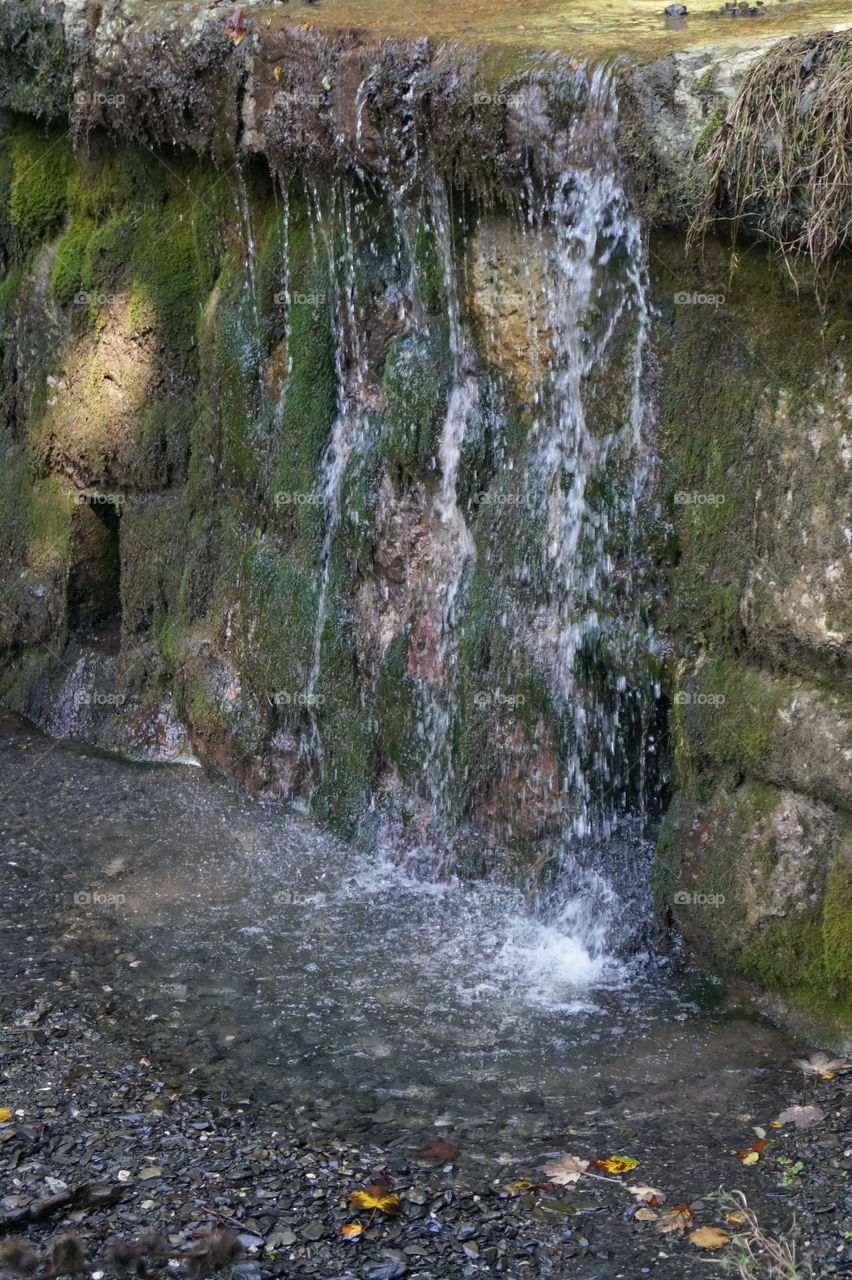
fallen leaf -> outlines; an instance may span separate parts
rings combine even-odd
[[[632,1185],[627,1187],[628,1192],[632,1195],[637,1202],[654,1205],[664,1203],[667,1197],[665,1192],[658,1188],[642,1185]]]
[[[825,1118],[825,1112],[819,1107],[815,1105],[795,1105],[780,1113],[778,1120],[781,1125],[792,1122],[800,1129],[806,1129],[818,1123]]]
[[[514,1196],[518,1195],[523,1191],[535,1189],[538,1190],[552,1190],[554,1186],[553,1182],[540,1183],[527,1180],[518,1180],[513,1183],[505,1185],[502,1189],[509,1194]]]
[[[632,1157],[620,1156],[610,1156],[605,1158],[595,1159],[592,1163],[598,1168],[603,1169],[610,1173],[617,1174],[621,1174],[629,1171],[637,1167],[640,1162]]]
[[[756,1164],[759,1159],[759,1152],[747,1149],[742,1151],[737,1151],[737,1157],[744,1166],[750,1166]]]
[[[362,1234],[364,1230],[363,1225],[355,1222],[344,1224],[340,1229],[340,1234],[347,1238],[356,1238]]]
[[[822,1052],[812,1053],[810,1059],[795,1059],[793,1064],[797,1066],[807,1075],[817,1075],[826,1078],[832,1078],[835,1071],[845,1069],[852,1065],[841,1059],[832,1059]]]
[[[766,1130],[762,1127],[758,1126],[754,1126],[753,1130],[758,1138],[759,1139],[766,1139]]]
[[[387,1214],[394,1214],[399,1211],[400,1200],[398,1195],[389,1191],[386,1187],[379,1185],[371,1185],[364,1190],[352,1192],[347,1197],[350,1203],[354,1206],[365,1210],[380,1211]]]
[[[12,1116],[12,1111],[6,1108],[0,1108],[0,1124],[3,1124],[10,1120]]]
[[[451,1163],[458,1154],[459,1148],[453,1144],[439,1139],[417,1152],[420,1158],[438,1161],[443,1164]]]
[[[687,1227],[692,1225],[694,1214],[688,1205],[680,1205],[662,1213],[656,1228],[662,1233],[682,1233]]]
[[[745,1225],[747,1221],[746,1215],[741,1211],[733,1211],[726,1214],[725,1217],[726,1222],[729,1226],[738,1227]]]
[[[730,1238],[727,1232],[716,1226],[703,1226],[690,1233],[687,1238],[694,1244],[702,1248],[720,1248],[727,1244]]]
[[[567,1155],[554,1162],[543,1166],[545,1172],[552,1181],[558,1185],[573,1185],[585,1173],[589,1166],[589,1162],[572,1155]]]
[[[634,1219],[642,1221],[656,1221],[658,1218],[658,1214],[651,1208],[645,1206],[638,1208],[634,1214]]]

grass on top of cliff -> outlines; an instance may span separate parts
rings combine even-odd
[[[705,182],[690,237],[695,242],[720,217],[757,230],[776,244],[790,267],[796,259],[808,259],[824,281],[830,256],[852,240],[852,31],[791,38],[776,45],[750,69],[705,157]]]

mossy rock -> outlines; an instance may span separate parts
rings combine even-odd
[[[385,427],[379,446],[381,456],[386,465],[400,469],[412,476],[426,476],[435,473],[441,426],[445,418],[450,382],[448,329],[443,325],[437,325],[424,332],[413,332],[395,340],[390,347],[385,368],[384,387],[387,400]]]

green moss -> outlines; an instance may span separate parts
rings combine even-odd
[[[832,996],[848,999],[852,1016],[852,851],[838,857],[830,872],[824,895],[821,947],[821,957],[828,990]]]
[[[56,255],[51,280],[51,284],[54,295],[61,304],[67,305],[86,288],[88,265],[88,246],[96,230],[95,223],[85,219],[81,219],[73,221],[57,246]]]
[[[12,148],[12,171],[9,201],[9,222],[22,252],[26,253],[60,225],[66,208],[68,180],[72,159],[70,144],[65,136],[43,131],[30,124],[16,126]]]
[[[381,457],[388,465],[398,467],[413,475],[428,475],[436,468],[440,428],[445,416],[449,382],[449,343],[446,325],[439,325],[425,332],[413,332],[395,340],[388,351],[384,377],[384,387],[387,400],[385,427],[379,446]]]

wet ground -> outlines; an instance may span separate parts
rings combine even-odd
[[[722,1220],[710,1197],[721,1187],[743,1189],[769,1229],[783,1229],[796,1210],[823,1274],[843,1274],[852,1150],[846,1073],[808,1087],[827,1117],[805,1133],[768,1123],[801,1094],[803,1078],[791,1060],[809,1051],[769,1025],[727,1007],[717,986],[657,962],[596,959],[564,925],[537,922],[512,893],[458,885],[425,885],[328,837],[300,815],[256,804],[188,767],[135,767],[50,741],[12,719],[0,724],[0,831],[3,871],[0,983],[4,1008],[2,1106],[14,1115],[0,1130],[0,1157],[7,1161],[0,1216],[51,1194],[52,1179],[71,1185],[83,1177],[123,1189],[120,1205],[69,1207],[92,1251],[114,1233],[153,1227],[185,1240],[201,1209],[240,1219],[263,1243],[248,1257],[252,1275],[386,1276],[549,1275],[707,1275],[709,1254],[654,1221],[639,1221],[625,1183],[647,1183],[693,1209],[695,1226]],[[577,1186],[504,1188],[516,1182],[547,1182],[542,1166],[566,1151],[588,1160],[620,1153],[639,1161],[635,1173],[606,1182],[584,1176]],[[400,1194],[403,1214],[379,1218],[358,1241],[341,1238],[347,1192],[374,1180]],[[445,1164],[416,1157],[438,1138],[459,1149]],[[768,1145],[748,1167],[735,1154],[756,1142],[755,1127],[766,1129]],[[64,1219],[55,1215],[26,1229],[34,1239],[51,1238]]]

